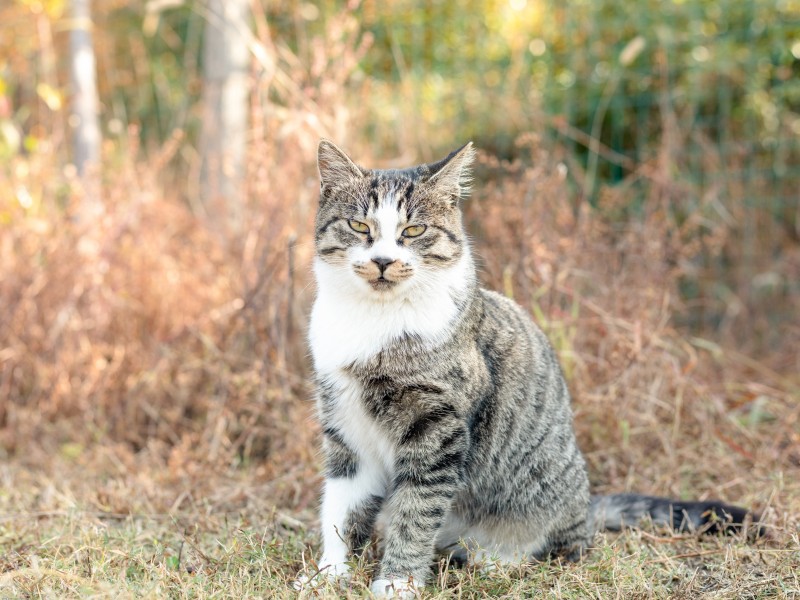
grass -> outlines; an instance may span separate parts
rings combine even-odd
[[[97,487],[104,476],[61,458],[44,470],[33,472],[8,463],[0,467],[4,490],[0,496],[0,598],[294,598],[291,582],[304,567],[313,571],[313,557],[319,554],[311,511],[288,513],[270,505],[268,486],[255,486],[251,472],[217,479],[210,494],[193,494],[195,481],[154,490],[151,472],[128,472],[130,488],[117,487],[118,494],[137,499],[139,510],[117,514],[101,509]],[[754,543],[740,538],[709,538],[645,529],[614,535],[599,535],[591,552],[579,563],[546,562],[485,570],[439,566],[432,584],[421,593],[425,598],[731,598],[795,598],[800,596],[800,538],[797,521],[773,522],[771,537]],[[303,593],[305,597],[366,597],[372,564],[366,561],[358,566],[349,590],[323,586]],[[179,508],[162,512],[150,512],[171,500]],[[116,501],[112,493],[103,498],[106,503]]]

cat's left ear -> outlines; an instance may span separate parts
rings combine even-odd
[[[431,174],[425,184],[436,191],[437,195],[448,196],[451,200],[452,206],[458,203],[459,199],[468,195],[472,178],[471,166],[476,154],[471,141],[453,152],[444,159],[429,166]]]

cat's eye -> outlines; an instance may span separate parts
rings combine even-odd
[[[403,230],[402,234],[404,237],[411,238],[420,236],[426,229],[426,225],[415,225],[407,227]]]
[[[354,220],[349,220],[348,223],[351,229],[357,232],[362,233],[369,233],[370,230],[368,225],[362,222]]]

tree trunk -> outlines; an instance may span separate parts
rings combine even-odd
[[[244,200],[245,155],[247,136],[250,56],[247,43],[249,35],[248,22],[250,0],[207,0],[208,13],[204,39],[204,114],[201,147],[200,195],[210,217],[232,234],[240,233],[242,226],[242,207]]]
[[[84,186],[84,197],[80,210],[82,217],[90,217],[102,211],[99,195],[98,171],[100,164],[101,138],[98,116],[98,99],[96,81],[96,64],[92,41],[92,25],[90,0],[71,0],[70,56],[72,101],[69,124],[73,131],[73,160]]]

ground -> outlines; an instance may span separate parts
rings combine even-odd
[[[161,475],[151,466],[114,459],[115,449],[103,449],[104,457],[57,457],[46,467],[33,468],[20,460],[0,465],[0,598],[294,598],[291,582],[302,568],[313,570],[313,558],[320,555],[313,503],[294,512],[276,509],[269,500],[282,494],[273,482],[259,484],[257,468],[241,468],[226,474],[173,472],[165,465]],[[481,572],[441,564],[433,582],[421,592],[423,598],[731,598],[800,598],[800,532],[797,520],[771,511],[765,516],[773,531],[768,539],[752,542],[740,537],[716,538],[645,529],[598,536],[590,554],[578,563],[543,562]],[[350,589],[323,588],[304,593],[304,597],[367,597],[372,564],[366,559],[358,567]]]

